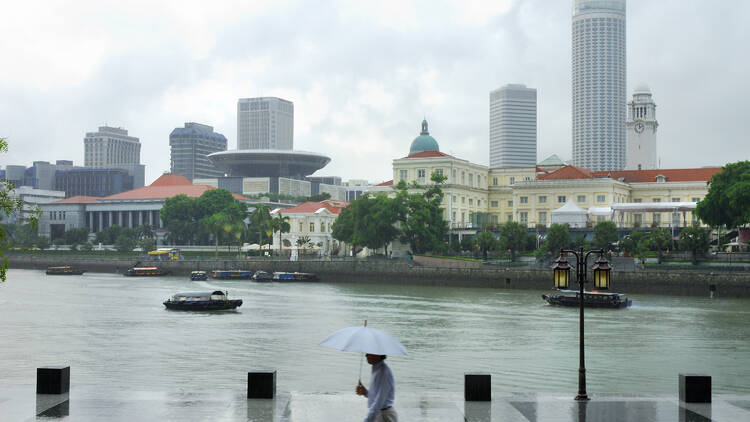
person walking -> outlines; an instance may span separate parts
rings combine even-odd
[[[372,372],[369,391],[359,382],[356,388],[356,394],[364,396],[368,398],[368,413],[363,422],[398,422],[398,416],[393,406],[394,402],[395,388],[394,378],[390,369],[385,363],[386,355],[379,355],[366,353],[367,362],[372,366]]]

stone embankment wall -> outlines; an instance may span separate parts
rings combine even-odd
[[[299,261],[293,262],[269,259],[225,260],[203,260],[145,262],[141,265],[158,265],[169,270],[175,275],[187,276],[194,270],[234,269],[317,273],[325,282],[384,283],[392,284],[489,288],[549,290],[552,286],[552,271],[545,268],[508,268],[471,263],[454,267],[442,262],[442,266],[432,265],[428,262],[392,261],[385,260]],[[714,285],[717,297],[750,297],[750,272],[721,272],[673,270],[617,271],[612,273],[612,290],[632,294],[652,294],[708,296],[710,287]],[[66,258],[64,263],[52,256],[14,255],[9,257],[11,268],[44,269],[49,266],[66,264],[87,269],[91,272],[123,272],[135,263],[133,259]],[[578,288],[574,282],[571,287]]]

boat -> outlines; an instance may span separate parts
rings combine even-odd
[[[86,270],[72,267],[68,265],[63,266],[48,267],[46,271],[46,275],[80,275],[87,271]]]
[[[123,275],[128,276],[161,276],[169,274],[169,271],[160,268],[156,266],[137,267],[135,266],[128,269]]]
[[[254,272],[250,270],[215,270],[211,272],[211,277],[215,279],[251,279],[254,274]]]
[[[191,292],[177,293],[163,303],[167,309],[176,310],[200,311],[232,310],[242,305],[243,301],[239,299],[228,300],[227,292],[217,290],[215,291]]]
[[[320,281],[317,275],[312,273],[290,272],[275,272],[273,275],[273,280],[276,281]]]
[[[208,275],[207,275],[206,271],[192,271],[190,277],[192,281],[204,281],[208,279]]]
[[[614,293],[595,291],[584,292],[584,307],[591,308],[625,308],[632,305],[632,301],[623,293]],[[560,290],[552,294],[542,294],[542,298],[551,305],[566,306],[576,307],[580,306],[579,291],[573,290]]]
[[[253,280],[258,281],[269,281],[273,280],[273,274],[260,270],[259,269],[252,277]]]

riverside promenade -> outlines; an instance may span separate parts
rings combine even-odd
[[[281,392],[273,399],[247,399],[243,393],[217,392],[187,392],[123,391],[108,387],[71,387],[70,393],[59,395],[35,395],[35,385],[0,386],[0,419],[6,422],[44,420],[96,421],[217,421],[290,422],[359,421],[365,417],[366,400],[353,394],[312,394]],[[677,395],[621,395],[593,394],[588,402],[573,401],[573,392],[553,394],[511,393],[495,393],[490,402],[465,402],[460,394],[410,394],[406,392],[396,394],[395,406],[402,422],[534,422],[538,421],[563,422],[624,422],[628,421],[653,422],[734,422],[750,420],[750,395],[714,395],[712,404],[683,403],[678,400]]]

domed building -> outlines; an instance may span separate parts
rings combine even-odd
[[[412,141],[409,154],[410,156],[421,152],[428,151],[439,151],[439,146],[437,142],[433,137],[429,135],[428,127],[428,123],[425,118],[422,123],[422,130],[419,135]]]

